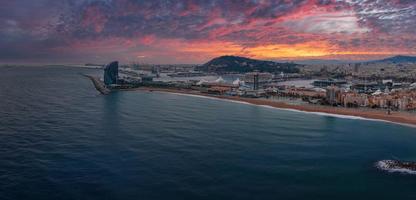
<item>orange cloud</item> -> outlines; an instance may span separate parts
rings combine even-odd
[[[280,58],[303,57],[311,57],[324,56],[330,54],[330,45],[325,42],[305,42],[307,43],[293,44],[295,45],[283,44],[276,44],[259,46],[246,49],[246,51],[258,58],[267,58],[271,59]]]

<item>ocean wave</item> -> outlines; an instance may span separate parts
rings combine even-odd
[[[383,160],[376,162],[375,167],[380,170],[389,172],[390,173],[399,173],[416,175],[416,170],[409,169],[398,166],[394,163],[396,163],[399,161],[389,160]]]
[[[323,116],[340,118],[344,119],[361,120],[380,122],[389,123],[405,126],[409,127],[416,128],[416,125],[408,124],[404,123],[394,122],[386,120],[378,119],[368,118],[357,116],[348,115],[336,114],[321,112],[316,112],[304,111],[296,109],[286,108],[280,108],[267,105],[263,105],[255,104],[243,101],[234,100],[215,97],[203,96],[205,95],[190,94],[171,92],[165,92],[168,93],[175,94],[177,95],[188,96],[207,99],[215,100],[224,101],[242,104],[256,106],[286,111],[296,112],[306,114],[310,114]]]
[[[189,96],[194,97],[208,99],[222,101],[224,101],[236,103],[248,105],[257,105],[255,104],[254,104],[246,102],[234,100],[220,98],[216,97],[212,97],[201,95],[188,94],[182,93],[170,92],[166,92],[169,93],[179,95],[185,96]]]
[[[260,105],[258,106],[269,108],[294,112],[304,113],[307,114],[311,114],[325,116],[335,117],[339,118],[352,119],[367,120],[384,121],[384,120],[371,119],[362,117],[354,116],[347,115],[335,114],[320,112],[311,112],[294,109],[284,108],[279,108],[267,105]]]
[[[336,114],[321,112],[316,112],[304,111],[295,109],[285,108],[280,108],[267,105],[262,105],[252,104],[250,105],[254,105],[262,107],[274,109],[286,111],[296,112],[298,113],[316,115],[330,117],[340,118],[344,119],[359,120],[371,121],[378,122],[390,123],[400,125],[409,127],[416,128],[416,125],[408,124],[404,123],[394,122],[386,120],[369,118],[362,117],[358,116],[348,115]]]

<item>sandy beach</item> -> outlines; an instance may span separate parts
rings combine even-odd
[[[144,91],[153,91],[175,93],[195,95],[235,101],[243,102],[256,105],[261,105],[268,106],[276,108],[284,109],[288,109],[307,112],[350,116],[359,117],[369,119],[379,120],[396,123],[407,125],[414,127],[416,127],[416,114],[411,113],[407,112],[391,112],[390,116],[385,111],[376,109],[372,110],[368,109],[360,109],[350,108],[336,107],[313,105],[298,105],[288,104],[284,102],[274,101],[268,99],[258,98],[248,98],[233,96],[220,96],[207,94],[192,90],[177,89],[153,88],[144,87],[140,88],[136,88],[135,90]]]

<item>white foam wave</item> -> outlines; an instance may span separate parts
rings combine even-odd
[[[182,93],[168,92],[166,93],[176,94],[174,95],[189,96],[194,97],[207,99],[218,100],[218,98],[206,96],[200,95],[188,94]]]
[[[207,96],[201,95],[187,94],[183,93],[167,92],[170,93],[178,95],[187,96],[188,96],[200,98],[209,99],[213,100],[224,101],[236,103],[248,105],[256,105],[254,104],[248,103],[248,102],[233,100],[220,98]]]
[[[370,119],[362,117],[354,116],[347,115],[335,114],[320,112],[311,112],[294,109],[284,108],[279,108],[267,105],[259,105],[262,107],[270,108],[275,109],[289,111],[293,112],[297,112],[307,114],[311,114],[325,116],[335,117],[340,118],[351,119],[368,120],[380,121],[384,121],[385,120]]]
[[[356,116],[348,115],[336,114],[320,112],[312,112],[299,110],[295,109],[283,108],[279,108],[267,105],[258,105],[258,106],[275,109],[287,111],[296,112],[306,114],[318,115],[323,116],[340,118],[345,119],[360,120],[373,121],[380,122],[391,123],[406,126],[414,128],[416,128],[416,126],[414,125],[402,123],[394,122],[385,120],[368,118]]]
[[[172,92],[166,92],[178,95],[189,96],[214,100],[224,101],[242,104],[248,105],[257,106],[274,109],[288,111],[301,113],[306,114],[310,114],[323,116],[340,118],[345,119],[361,120],[372,121],[390,123],[401,125],[409,127],[416,128],[416,125],[394,122],[386,120],[368,118],[356,116],[348,115],[336,114],[321,112],[312,112],[299,110],[295,109],[285,108],[280,108],[267,105],[260,105],[242,101],[227,99],[220,98],[194,94],[189,94]]]
[[[396,167],[391,168],[389,162],[395,162],[391,160],[382,160],[380,161],[379,161],[375,164],[376,168],[380,169],[381,170],[386,171],[390,173],[398,173],[409,174],[416,175],[416,171],[404,168]]]

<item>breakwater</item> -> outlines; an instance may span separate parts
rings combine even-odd
[[[110,93],[112,91],[106,87],[103,82],[99,80],[99,78],[93,76],[87,75],[84,74],[85,77],[89,78],[92,82],[97,91],[99,91],[101,94],[106,95]]]

